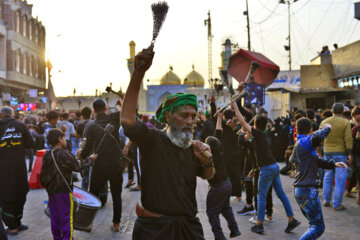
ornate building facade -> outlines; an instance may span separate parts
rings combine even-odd
[[[45,42],[46,33],[45,28],[40,21],[32,16],[32,5],[23,0],[0,0],[0,89],[0,93],[5,101],[9,99],[4,99],[4,95],[18,98],[18,102],[25,102],[29,101],[29,89],[36,89],[40,92],[45,90],[46,82]]]

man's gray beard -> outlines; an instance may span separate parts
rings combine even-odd
[[[166,131],[167,135],[172,143],[177,146],[181,148],[186,149],[190,147],[191,145],[191,141],[193,137],[192,130],[191,132],[192,128],[191,127],[184,125],[183,127],[179,128],[175,121],[176,120],[171,119],[169,126]],[[188,129],[188,131],[183,131],[186,129]]]

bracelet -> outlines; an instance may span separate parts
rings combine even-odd
[[[214,163],[213,162],[209,162],[211,163],[205,164],[204,163],[203,168],[205,168],[214,167]]]

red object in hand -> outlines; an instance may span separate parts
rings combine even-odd
[[[271,85],[277,76],[280,70],[280,67],[260,53],[240,49],[232,55],[230,57],[228,68],[228,74],[235,78],[240,83],[244,81],[249,71],[252,62],[256,62],[260,64],[260,67],[256,69],[252,75],[253,82],[262,85],[267,86]]]

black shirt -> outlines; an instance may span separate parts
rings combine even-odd
[[[79,136],[83,137],[84,130],[86,125],[89,121],[90,120],[81,120],[81,122],[77,125],[76,132]]]
[[[9,117],[0,118],[0,200],[9,202],[17,200],[25,196],[29,189],[28,185],[27,172],[25,158],[25,148],[34,148],[34,141],[28,129],[24,123]]]
[[[84,161],[80,162],[73,156],[69,150],[65,149],[56,149],[53,153],[56,162],[60,170],[67,182],[67,185],[57,169],[52,158],[51,151],[47,151],[43,157],[42,162],[42,166],[40,176],[40,181],[43,186],[46,187],[46,192],[47,190],[49,196],[59,193],[70,192],[68,186],[73,187],[72,182],[72,171],[79,172],[84,169],[89,168],[92,162],[92,158],[89,158]]]
[[[215,172],[213,178],[208,180],[208,181],[210,185],[214,185],[220,183],[229,177],[228,176],[226,169],[224,160],[224,156],[222,152],[221,152],[217,154],[214,154],[212,159],[214,164]],[[215,137],[217,137],[221,142],[222,135],[222,131],[220,130],[216,130],[216,132]]]
[[[119,141],[120,113],[118,112],[107,115],[105,113],[96,115],[96,121],[88,123],[85,135],[86,140],[84,148],[81,153],[81,158],[84,159],[90,155],[92,151],[96,150],[105,132],[104,129],[109,122],[114,126],[114,130],[112,133],[113,137],[109,136],[105,137],[104,141],[98,151],[98,156],[95,162],[95,167],[112,168],[121,168],[122,150]]]
[[[255,151],[255,155],[258,163],[260,167],[270,165],[275,163],[275,160],[272,155],[270,149],[268,138],[265,132],[263,131],[258,130],[252,127],[251,132],[254,137]]]
[[[155,128],[150,129],[142,122],[138,120],[133,126],[123,126],[125,135],[138,145],[141,156],[141,202],[145,209],[157,213],[169,216],[176,216],[180,215],[194,217],[197,213],[197,205],[195,193],[196,187],[196,176],[199,176],[202,171],[202,166],[199,160],[193,154],[192,147],[185,149],[180,148],[172,144],[166,133]]]

